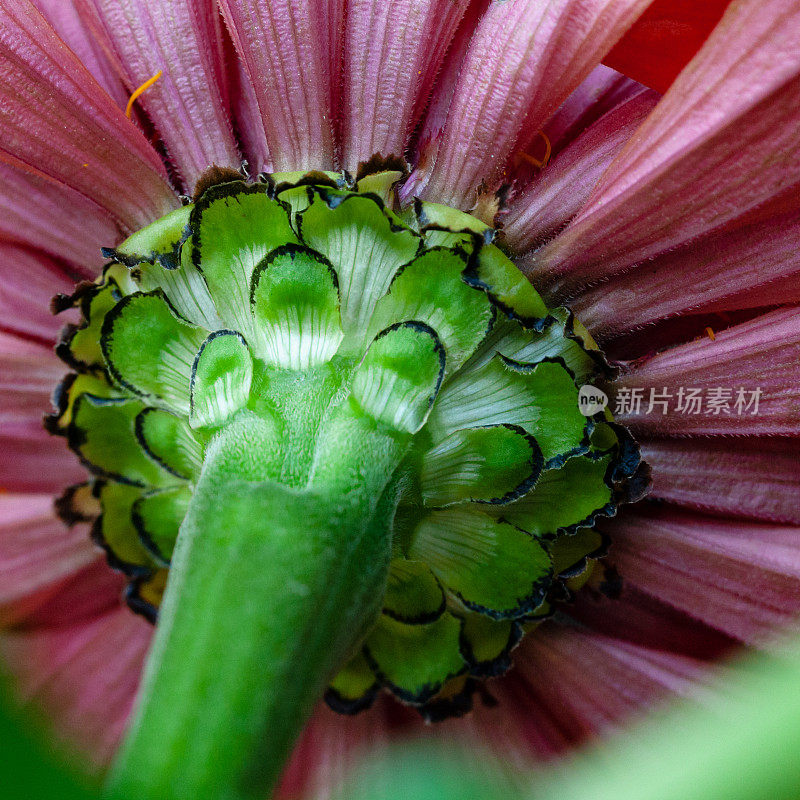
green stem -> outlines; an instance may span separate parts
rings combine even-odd
[[[232,424],[212,443],[174,553],[168,585],[134,718],[109,780],[111,795],[149,800],[240,800],[266,797],[278,778],[295,740],[331,677],[344,664],[378,616],[388,571],[393,503],[391,479],[405,447],[384,432],[357,430],[363,423],[349,418],[321,453],[328,459],[315,472],[322,477],[301,491],[270,480],[253,480],[259,470],[240,455],[254,452],[252,419]],[[363,467],[364,450],[373,440],[369,470]],[[340,484],[350,476],[349,492]],[[361,446],[348,449],[348,440]]]

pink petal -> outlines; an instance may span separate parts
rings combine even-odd
[[[67,625],[49,625],[16,631],[0,637],[0,647],[14,675],[21,693],[30,703],[46,711],[47,718],[66,745],[83,752],[96,769],[108,762],[117,746],[130,712],[152,630],[148,623],[117,604],[99,615],[88,616]],[[68,605],[72,599],[66,592],[60,601]]]
[[[588,585],[575,595],[574,602],[564,607],[564,612],[584,626],[598,633],[655,650],[664,651],[712,663],[741,650],[741,643],[684,612],[653,597],[630,582],[614,576],[620,587],[609,596],[594,588],[595,581],[607,581],[609,574],[602,565],[597,568],[597,577],[593,576]]]
[[[5,411],[0,411],[0,489],[12,492],[45,492],[55,494],[59,492],[67,485],[87,480],[87,473],[76,457],[68,448],[64,439],[50,435],[43,429],[41,421],[42,412],[35,410],[31,415],[31,419],[25,422],[5,421]]]
[[[442,138],[449,110],[475,29],[491,3],[491,0],[474,0],[468,6],[454,35],[440,73],[436,79],[433,94],[420,126],[414,151],[411,155],[415,169],[399,190],[401,202],[406,203],[419,194],[428,181],[430,168],[435,161]]]
[[[800,183],[800,155],[796,145],[800,132],[800,117],[794,112],[800,101],[800,50],[796,47],[800,24],[800,7],[785,0],[767,0],[758,4],[734,3],[697,56],[677,79],[649,119],[606,174],[589,202],[573,224],[530,263],[531,274],[549,282],[554,295],[565,296],[579,287],[621,271],[736,220],[777,195],[791,191]]]
[[[52,585],[97,559],[97,550],[91,543],[86,525],[69,528],[55,516],[52,496],[35,494],[1,494],[0,499],[0,623],[8,624],[9,606],[31,594]]]
[[[612,526],[604,524],[613,540],[612,558],[623,580],[664,602],[743,642],[764,643],[780,628],[794,622],[800,607],[800,529],[795,527],[718,519],[666,508],[625,513]]]
[[[119,607],[123,602],[126,579],[107,564],[105,554],[95,547],[91,561],[59,582],[30,595],[20,606],[25,606],[24,613],[18,612],[14,625],[18,628],[67,627],[86,619],[94,618]]]
[[[340,70],[338,63],[339,27],[342,17],[342,0],[303,2],[296,0],[277,0],[267,3],[250,0],[219,0],[233,40],[255,93],[266,135],[264,150],[269,152],[273,170],[331,169],[335,166],[333,124]]]
[[[73,289],[76,275],[70,278],[62,265],[47,256],[28,249],[0,241],[0,261],[3,265],[3,270],[0,274],[0,320],[3,327],[27,335],[54,342],[65,321],[51,315],[49,308],[50,300],[56,292],[68,293]]]
[[[244,158],[248,163],[252,172],[256,173],[267,170],[269,166],[269,158],[265,131],[255,91],[242,63],[236,55],[231,44],[230,56],[235,65],[232,70],[231,80],[232,110]]]
[[[653,486],[649,496],[692,508],[723,515],[747,517],[777,522],[800,524],[800,461],[798,457],[799,442],[791,439],[761,438],[704,438],[644,441],[641,445],[643,456],[653,469]]]
[[[369,751],[370,755],[375,755],[386,746],[389,738],[389,727],[381,712],[382,701],[378,701],[376,707],[354,716],[343,716],[332,711],[323,704],[319,706],[302,734],[286,767],[282,781],[276,792],[276,799],[291,800],[329,797],[331,789],[342,784],[355,764]]]
[[[17,393],[22,393],[41,403],[46,403],[52,390],[66,371],[64,365],[55,355],[51,347],[29,341],[12,334],[0,331],[0,398],[0,403]]]
[[[611,110],[642,91],[643,85],[602,64],[593,69],[544,125],[542,129],[549,139],[555,154],[572,142],[587,128]]]
[[[57,492],[68,484],[84,480],[86,474],[74,455],[68,451],[64,439],[50,435],[42,427],[42,417],[51,411],[50,395],[65,373],[64,365],[57,359],[50,348],[0,331],[0,451],[4,455],[0,460],[0,488],[15,492]]]
[[[104,262],[100,250],[100,246],[113,246],[121,240],[124,232],[111,216],[93,201],[61,182],[0,151],[0,236],[68,259],[79,269],[85,269],[87,277]],[[55,218],[59,224],[52,224]]]
[[[183,188],[190,192],[200,175],[210,164],[238,168],[241,160],[232,130],[223,67],[223,58],[217,7],[213,0],[79,0],[84,22],[108,51],[114,53],[129,93],[162,70],[162,78],[137,99],[137,103],[154,125],[164,145],[167,156],[183,180]]]
[[[449,111],[444,134],[425,194],[432,199],[465,208],[473,205],[477,189],[484,180],[491,189],[502,180],[503,170],[515,148],[524,148],[547,119],[591,71],[646,6],[649,0],[564,0],[543,4],[537,0],[509,0],[492,4],[480,23],[470,46]]]
[[[3,23],[0,33],[0,103],[4,110],[3,151],[76,190],[110,212],[124,226],[135,230],[177,206],[177,199],[166,181],[164,169],[155,152],[33,6],[12,0],[0,0]]]
[[[368,160],[374,153],[404,155],[409,136],[430,94],[446,50],[468,5],[468,0],[402,0],[389,4],[381,4],[366,0],[355,0],[348,4],[344,51],[344,100],[342,108],[343,165],[353,171],[360,161]]]
[[[525,639],[515,653],[515,667],[508,676],[488,686],[500,705],[496,708],[477,708],[473,715],[476,732],[498,751],[509,753],[514,760],[522,760],[521,746],[536,756],[554,755],[596,734],[613,732],[634,715],[650,710],[671,695],[694,696],[706,665],[696,659],[634,644],[582,628],[547,622]]]
[[[503,229],[509,246],[517,253],[522,253],[543,242],[557,233],[575,216],[587,200],[596,184],[610,164],[658,101],[659,95],[649,90],[642,90],[604,115],[564,150],[511,202],[508,215],[503,217]]]
[[[64,365],[56,357],[51,347],[29,341],[8,333],[0,332],[0,422],[17,422],[32,419],[51,410],[50,403],[50,395],[66,372]],[[18,414],[17,409],[23,412]]]
[[[618,276],[579,295],[570,303],[583,322],[601,340],[676,314],[736,310],[800,301],[800,209],[737,229],[710,235],[677,250],[664,253],[632,273]],[[691,275],[691,281],[680,291],[676,291],[675,276],[680,274]]]
[[[630,427],[637,434],[658,435],[717,434],[753,435],[800,435],[800,315],[795,307],[772,312],[717,333],[713,341],[707,337],[669,349],[646,360],[619,379],[615,387],[617,420]],[[699,413],[692,413],[678,408],[680,387],[699,389],[702,402]],[[635,393],[638,389],[644,399],[639,408],[629,402]],[[736,405],[740,389],[744,403]],[[624,400],[627,407],[619,407]]]
[[[59,36],[71,49],[99,83],[121,108],[125,108],[129,94],[123,83],[119,72],[108,58],[108,54],[92,36],[77,7],[82,0],[31,0],[54,29]]]

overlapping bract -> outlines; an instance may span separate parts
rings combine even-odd
[[[290,437],[297,434],[297,409],[312,451],[326,435],[326,410],[338,404],[409,441],[409,451],[395,479],[400,489],[393,530],[393,555],[382,615],[360,650],[333,682],[326,696],[330,706],[349,713],[367,706],[381,686],[434,719],[468,709],[475,680],[507,670],[514,645],[590,574],[590,559],[602,554],[607,543],[591,526],[640,492],[646,479],[635,443],[607,415],[583,416],[578,405],[578,386],[602,378],[605,362],[588,335],[564,308],[548,311],[535,291],[493,241],[494,232],[474,217],[431,203],[396,212],[392,186],[401,175],[385,163],[353,179],[332,173],[276,174],[210,186],[195,204],[177,210],[106,253],[111,260],[97,284],[84,284],[58,307],[80,306],[84,322],[66,329],[58,353],[74,370],[60,386],[49,428],[64,437],[95,478],[68,491],[59,504],[66,520],[94,519],[94,537],[107,551],[111,564],[130,576],[129,603],[155,620],[174,545],[210,440],[237,413],[259,420],[258,446],[273,478],[301,487],[309,481],[314,459],[285,458]]]

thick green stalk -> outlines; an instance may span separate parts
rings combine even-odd
[[[296,738],[333,674],[342,666],[377,617],[386,582],[393,508],[391,478],[404,449],[403,443],[380,431],[352,430],[361,424],[350,419],[330,446],[321,448],[331,463],[316,471],[323,477],[301,491],[259,476],[252,419],[232,424],[210,446],[202,474],[179,535],[166,592],[134,719],[109,781],[111,795],[149,800],[240,800],[267,797]],[[347,429],[361,446],[348,449]],[[365,470],[363,448],[371,445],[371,458]],[[352,479],[347,492],[338,484],[347,475]]]

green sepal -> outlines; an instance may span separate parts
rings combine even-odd
[[[376,678],[363,653],[359,651],[337,674],[331,682],[324,696],[325,702],[336,712],[350,715],[355,714],[369,707],[373,702],[377,694],[378,686]]]
[[[473,696],[480,686],[479,681],[467,674],[455,677],[447,682],[436,696],[417,709],[420,715],[426,723],[434,723],[465,716],[473,709]],[[490,696],[488,694],[484,694],[485,699]]]
[[[53,413],[48,415],[44,419],[44,426],[52,435],[68,436],[74,415],[75,402],[84,394],[90,394],[100,399],[121,399],[125,397],[124,393],[109,384],[105,377],[97,375],[68,373],[56,387],[52,395]]]
[[[405,160],[396,156],[383,157],[379,152],[366,161],[360,163],[357,170],[355,188],[359,193],[372,193],[380,197],[387,206],[391,207],[397,203],[395,188],[409,173],[409,166]]]
[[[125,601],[132,611],[142,616],[154,625],[157,621],[158,613],[166,586],[169,570],[164,567],[151,572],[133,577],[126,588],[124,595]]]
[[[377,336],[354,373],[352,385],[352,395],[358,406],[375,419],[399,431],[414,433],[423,425],[436,397],[443,378],[446,363],[444,350],[435,332],[425,324],[417,322],[404,322],[392,326]]]
[[[169,566],[180,526],[186,514],[192,493],[188,486],[179,486],[151,492],[142,495],[132,504],[132,520],[142,545],[155,562],[161,566]]]
[[[458,430],[441,441],[425,453],[421,459],[420,487],[423,500],[426,506],[441,506],[470,501],[499,504],[511,502],[528,492],[535,483],[543,467],[543,457],[537,441],[520,427],[504,424],[487,427]]]
[[[443,343],[447,357],[447,374],[451,374],[459,368],[475,350],[487,334],[493,319],[493,311],[485,295],[474,290],[460,279],[467,265],[467,254],[447,248],[435,248],[423,252],[396,274],[387,294],[378,301],[370,326],[370,332],[376,332],[398,322],[412,320],[424,322],[435,330]]]
[[[549,553],[541,541],[513,525],[492,518],[471,507],[460,506],[441,510],[436,510],[424,517],[415,530],[408,548],[408,557],[425,562],[446,588],[468,608],[496,619],[520,617],[536,609],[543,601],[552,582],[553,568]]]
[[[202,466],[203,454],[203,446],[183,418],[163,409],[149,407],[142,410],[135,419],[135,432],[137,440],[146,453],[166,470],[177,477],[187,480],[197,477]]]
[[[148,575],[158,566],[141,542],[132,517],[134,504],[145,492],[144,488],[108,481],[99,484],[98,495],[103,512],[92,527],[92,537],[96,544],[105,550],[110,566],[132,577]]]
[[[609,541],[605,535],[591,528],[581,528],[572,533],[561,535],[549,545],[555,573],[560,578],[564,579],[573,578],[583,573],[587,569],[588,558],[598,558],[604,555],[608,549]]]
[[[268,196],[266,185],[229,183],[209,188],[193,209],[190,222],[193,232],[190,246],[194,263],[204,278],[214,299],[219,316],[226,327],[241,332],[249,342],[254,336],[254,322],[250,305],[251,278],[258,264],[275,248],[288,243],[297,243],[297,237],[290,223],[290,210],[287,204]]]
[[[563,334],[566,339],[578,345],[585,355],[576,365],[573,370],[579,382],[595,375],[608,379],[613,379],[620,371],[609,362],[585,326],[576,318],[571,310],[565,307],[557,307],[551,311],[551,315],[557,319],[563,326]],[[589,358],[594,362],[590,365],[586,363],[585,357]],[[570,358],[565,355],[565,359],[570,365]]]
[[[164,486],[174,484],[178,479],[146,455],[140,446],[135,433],[135,419],[143,409],[142,403],[135,399],[103,398],[84,393],[77,397],[73,407],[72,420],[68,430],[69,447],[77,454],[84,466],[98,476],[137,486]]]
[[[398,697],[408,703],[416,705],[424,704],[437,694],[448,680],[464,673],[468,667],[460,654],[459,641],[461,625],[459,620],[446,612],[438,620],[427,624],[409,625],[383,615],[365,642],[364,653],[368,662],[381,684],[387,687]]]
[[[224,326],[217,312],[214,300],[205,281],[193,261],[193,249],[192,240],[188,239],[181,248],[179,266],[174,269],[164,269],[159,263],[143,264],[132,270],[131,274],[140,290],[147,293],[158,289],[162,290],[171,305],[181,317],[194,324],[209,330],[219,329]]]
[[[590,338],[584,338],[574,333],[575,320],[570,311],[562,307],[552,311],[538,330],[525,330],[517,320],[507,320],[492,333],[492,343],[496,350],[510,360],[525,364],[534,364],[546,359],[560,358],[572,374],[577,384],[582,384],[597,376],[608,377],[612,373],[609,366]]]
[[[439,203],[416,200],[414,206],[414,210],[419,231],[434,230],[449,231],[455,233],[466,233],[477,234],[482,238],[491,231],[490,226],[472,215],[449,206]]]
[[[56,347],[56,355],[78,372],[102,372],[107,369],[100,344],[100,334],[105,315],[110,312],[123,296],[117,283],[110,279],[107,283],[92,288],[82,297],[81,304],[84,319],[80,326],[67,325],[64,330]]]
[[[253,371],[252,359],[248,346],[241,334],[231,331],[221,330],[210,334],[201,345],[191,368],[189,424],[192,428],[217,427],[223,424],[248,403]]]
[[[561,467],[544,471],[532,491],[518,501],[502,508],[503,518],[537,536],[548,536],[573,532],[579,528],[591,526],[598,517],[612,515],[616,508],[614,491],[608,478],[609,466],[613,463],[610,455],[596,459],[582,455],[568,459]]]
[[[526,328],[536,328],[548,314],[547,307],[539,294],[511,260],[495,245],[476,241],[474,247],[470,264],[464,276],[464,280],[474,287],[485,291],[495,305],[508,316],[520,320]]]
[[[403,178],[403,173],[399,170],[387,170],[379,172],[372,173],[357,181],[356,186],[356,190],[361,193],[369,193],[377,195],[387,206],[391,206],[393,200],[394,190],[394,186]]]
[[[273,193],[279,193],[284,190],[296,187],[315,186],[327,186],[333,188],[346,188],[350,185],[345,174],[331,171],[317,170],[307,171],[299,170],[297,171],[289,171],[266,173],[262,173],[259,177],[269,185]]]
[[[469,665],[471,675],[478,677],[494,677],[505,673],[511,666],[511,652],[519,642],[522,636],[521,624],[513,620],[497,620],[475,612],[464,612],[461,639],[461,647],[462,655]]]
[[[547,462],[588,448],[587,421],[578,408],[577,389],[567,368],[558,360],[544,361],[530,367],[512,362],[499,355],[477,369],[465,368],[443,387],[429,419],[429,427],[437,442],[457,430],[505,423],[519,426],[535,437]]]
[[[613,485],[617,502],[632,503],[644,498],[651,486],[651,477],[649,465],[642,460],[639,445],[625,427],[611,421],[595,423],[590,440],[590,449],[587,456],[596,460],[610,454],[613,460],[611,467],[606,476],[606,482]]]
[[[133,234],[116,248],[103,248],[103,254],[129,267],[134,267],[142,263],[158,264],[165,269],[177,269],[180,261],[180,248],[191,232],[189,225],[192,206],[188,205],[175,210]]]
[[[98,498],[99,488],[99,481],[91,480],[83,483],[70,485],[56,499],[54,504],[57,515],[68,527],[81,522],[93,522],[103,512]]]
[[[273,196],[290,207],[290,219],[296,229],[297,214],[308,209],[314,197],[314,187],[322,186],[336,190],[352,188],[352,182],[348,173],[315,172],[296,172],[263,174],[264,178],[269,185]]]
[[[303,242],[325,256],[332,264],[337,273],[341,300],[341,320],[346,336],[354,341],[354,347],[358,349],[363,342],[366,330],[376,304],[385,293],[400,267],[412,260],[421,248],[422,240],[418,235],[400,223],[399,219],[386,208],[377,196],[339,192],[317,187],[311,205],[298,216],[298,229]]]
[[[319,254],[303,246],[286,245],[275,250],[259,264],[252,277],[250,298],[256,323],[257,336],[252,342],[256,355],[269,364],[287,369],[302,370],[317,366],[330,360],[336,352],[343,337],[339,311],[339,293],[337,275],[329,261]]]
[[[125,297],[106,316],[101,333],[101,345],[109,371],[116,383],[135,394],[184,414],[189,412],[189,382],[195,357],[207,335],[206,331],[181,319],[170,305],[162,291],[158,290],[150,293],[138,293]]]
[[[391,560],[387,590],[384,598],[383,613],[398,621],[408,624],[421,624],[433,622],[445,612],[446,602],[444,591],[436,578],[425,563],[400,557]]]

